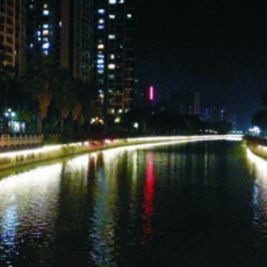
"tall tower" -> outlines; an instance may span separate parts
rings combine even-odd
[[[134,78],[134,38],[135,22],[134,5],[133,0],[96,0],[95,9],[95,30],[95,50],[94,69],[98,92],[98,103],[103,107],[102,110],[103,115],[112,115],[116,116],[131,109],[133,102]]]

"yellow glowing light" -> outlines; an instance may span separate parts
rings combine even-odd
[[[84,156],[80,156],[70,160],[67,162],[67,166],[71,168],[72,170],[76,170],[87,169],[88,167],[89,155],[82,155]]]
[[[99,44],[97,47],[99,50],[104,49],[104,44]]]
[[[264,159],[254,154],[247,148],[246,153],[247,153],[247,157],[250,163],[252,163],[255,168],[257,174],[257,178],[261,180],[261,181],[265,181],[266,184],[267,182],[267,161]]]
[[[120,117],[116,117],[114,121],[114,122],[118,124],[119,123],[121,122],[121,118]]]
[[[113,70],[117,67],[116,66],[115,64],[109,64],[108,67],[108,69]]]

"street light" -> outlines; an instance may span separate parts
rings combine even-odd
[[[7,129],[9,133],[12,126],[12,119],[15,118],[16,114],[11,108],[8,108],[6,112],[4,114],[7,120]]]
[[[139,123],[137,122],[135,122],[133,126],[136,130],[137,129],[139,128]]]

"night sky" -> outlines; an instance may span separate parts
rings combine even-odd
[[[252,114],[260,108],[260,96],[267,86],[267,2],[264,6],[258,1],[250,1],[250,5],[238,0],[227,1],[215,0],[201,0],[197,1],[189,0],[137,0],[137,77],[140,81],[139,86],[143,88],[150,84],[154,84],[163,98],[172,90],[178,90],[187,89],[200,91],[202,96],[202,104],[207,105],[219,104],[224,107],[232,114],[237,116],[239,128],[249,127]]]

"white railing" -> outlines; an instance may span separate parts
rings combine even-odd
[[[35,145],[39,145],[41,144],[43,140],[43,136],[41,135],[33,135],[15,136],[5,135],[1,135],[0,138],[0,148],[7,147],[24,146]]]

